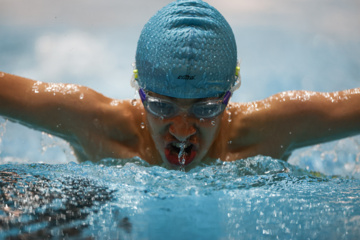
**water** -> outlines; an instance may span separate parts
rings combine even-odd
[[[261,156],[229,163],[217,162],[211,165],[198,167],[188,172],[170,171],[160,167],[151,167],[140,159],[122,160],[107,159],[96,165],[89,163],[77,164],[73,163],[56,165],[40,164],[12,164],[0,165],[1,188],[0,207],[1,239],[27,237],[43,238],[49,235],[56,239],[82,239],[86,238],[105,239],[185,239],[227,239],[357,239],[360,235],[360,179],[333,178],[318,174],[313,174],[282,161]]]
[[[184,171],[185,159],[185,153],[186,155],[185,150],[186,144],[185,142],[181,142],[179,147],[180,149],[178,155],[178,159],[180,166],[180,170],[183,171]]]

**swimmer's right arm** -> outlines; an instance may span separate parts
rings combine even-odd
[[[71,84],[63,84],[45,83],[1,72],[0,73],[0,115],[12,121],[18,122],[26,126],[55,135],[69,141],[73,142],[75,137],[73,133],[80,128],[86,128],[87,120],[97,107],[97,103],[106,98],[104,96],[88,88]],[[87,101],[80,101],[83,97]]]

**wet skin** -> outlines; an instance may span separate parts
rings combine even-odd
[[[274,158],[285,159],[297,148],[350,136],[360,134],[360,88],[330,93],[323,93],[303,91],[292,91],[280,93],[260,101],[245,103],[229,103],[228,109],[215,118],[202,121],[188,114],[186,110],[196,99],[175,99],[185,109],[174,117],[162,120],[147,113],[139,100],[119,100],[108,98],[97,92],[86,87],[69,84],[55,84],[39,82],[13,75],[0,72],[0,115],[24,125],[60,137],[70,143],[79,161],[98,161],[105,158],[130,158],[138,156],[151,164],[178,169],[176,161],[177,144],[183,141],[190,147],[186,150],[188,154],[186,170],[202,162],[207,163],[216,159],[231,161],[258,155],[270,156]],[[210,122],[215,121],[215,126]]]

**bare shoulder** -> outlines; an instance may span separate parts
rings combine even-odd
[[[122,141],[128,140],[132,138],[137,137],[141,134],[141,131],[145,125],[144,110],[140,100],[120,100],[107,98],[99,102],[97,107],[92,118],[92,125],[96,128],[100,128],[108,136],[115,139]]]
[[[144,124],[144,118],[143,109],[139,101],[140,100],[118,100],[105,97],[93,102],[94,105],[82,116],[77,119],[79,128],[73,132],[76,136],[76,140],[72,144],[74,148],[78,150],[77,153],[79,159],[86,159],[96,161],[100,159],[109,157],[118,158],[127,158],[139,155],[139,147],[141,147],[142,136],[145,131],[141,128]]]

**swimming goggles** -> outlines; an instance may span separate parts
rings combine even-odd
[[[176,103],[170,100],[156,97],[148,95],[144,90],[140,88],[139,93],[140,97],[145,108],[148,112],[158,117],[163,118],[170,118],[176,116],[183,108]],[[220,99],[213,99],[201,101],[195,103],[189,108],[188,112],[193,116],[200,119],[205,119],[212,118],[217,116],[224,111],[228,103],[231,96],[231,91],[227,91]]]
[[[145,109],[150,113],[158,117],[163,118],[170,118],[176,116],[183,108],[176,103],[170,100],[156,97],[150,96],[146,93],[144,89],[140,88],[137,82],[138,75],[137,70],[135,64],[134,65],[133,76],[131,80],[131,86],[138,90],[140,97]],[[190,114],[200,119],[206,119],[215,117],[222,113],[225,109],[228,103],[233,92],[238,89],[241,85],[240,68],[240,64],[238,61],[236,69],[236,81],[234,86],[221,97],[218,99],[211,99],[197,102],[192,105],[189,110]]]

